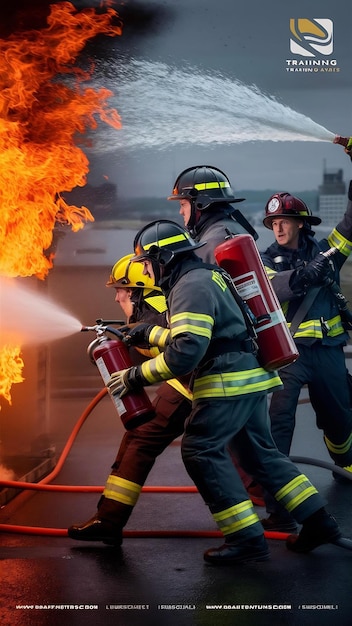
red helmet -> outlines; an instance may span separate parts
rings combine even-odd
[[[292,195],[287,192],[281,192],[275,194],[269,198],[265,208],[265,217],[263,221],[264,226],[272,230],[272,221],[276,218],[283,218],[288,217],[301,219],[301,220],[313,225],[317,225],[321,223],[321,219],[319,217],[313,216],[310,210],[304,202],[299,198]]]

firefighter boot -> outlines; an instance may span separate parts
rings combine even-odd
[[[101,541],[105,544],[115,546],[121,546],[123,540],[122,537],[122,528],[106,520],[101,519],[96,515],[86,522],[79,525],[73,525],[68,528],[68,536],[73,539],[85,541]]]
[[[285,517],[275,513],[271,513],[268,518],[261,519],[261,523],[265,531],[279,532],[286,533],[293,533],[297,532],[298,528],[296,523],[294,519],[290,516]]]
[[[324,508],[321,508],[313,514],[303,521],[303,525],[299,535],[291,535],[287,538],[286,545],[289,550],[299,553],[307,553],[313,550],[319,546],[328,543],[333,543],[342,536],[337,523],[333,517],[326,512]]]
[[[231,543],[228,536],[227,539],[229,540],[219,547],[217,548],[211,548],[204,553],[204,560],[209,563],[216,565],[231,565],[253,561],[261,561],[268,560],[270,555],[267,543],[264,534],[250,539],[242,543]]]

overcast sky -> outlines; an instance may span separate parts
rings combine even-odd
[[[352,165],[341,147],[325,141],[261,141],[254,137],[250,141],[219,144],[215,141],[202,145],[191,137],[192,114],[195,122],[202,108],[204,115],[208,113],[199,94],[202,73],[207,76],[220,74],[234,83],[238,81],[269,96],[334,133],[352,136],[352,79],[349,42],[352,22],[352,3],[342,0],[298,1],[294,3],[279,3],[275,0],[239,2],[235,0],[154,0],[151,4],[144,0],[138,4],[126,1],[138,11],[138,6],[153,10],[153,18],[143,36],[137,37],[126,27],[124,34],[104,44],[109,66],[106,81],[116,95],[113,102],[126,124],[125,134],[117,138],[114,130],[108,130],[109,149],[90,156],[91,164],[90,182],[97,184],[104,182],[103,176],[107,174],[122,195],[168,195],[171,191],[175,176],[186,167],[202,163],[210,163],[219,167],[227,173],[235,189],[258,189],[273,188],[291,191],[316,188],[321,183],[323,167],[332,168],[343,167],[348,180]],[[153,129],[153,113],[158,116],[159,89],[153,80],[151,68],[161,63],[182,71],[173,105],[169,107],[170,126],[183,129],[182,107],[176,105],[194,93],[194,101],[188,108],[186,129],[187,139],[184,145],[167,140],[169,126],[165,125],[165,144],[161,147],[148,146],[141,135],[140,146],[129,147],[128,133],[133,124],[133,110],[140,122],[140,112],[136,106],[147,94],[137,89],[119,100],[119,89],[126,66],[131,59],[150,64],[146,75],[150,78],[147,93],[151,108],[144,122],[145,133]],[[318,59],[334,59],[339,71],[310,73],[286,72],[286,60],[306,58],[290,53],[290,18],[329,18],[333,25],[333,53],[329,56],[316,55]],[[225,88],[224,93],[217,96],[216,106],[229,99]],[[98,62],[97,77],[102,80],[102,72]],[[228,115],[224,120],[229,127],[231,123]],[[209,110],[209,124],[213,116]]]

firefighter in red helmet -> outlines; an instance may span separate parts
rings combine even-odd
[[[352,411],[347,379],[348,373],[343,349],[348,339],[348,331],[352,328],[350,315],[339,286],[339,273],[352,250],[352,186],[351,182],[347,209],[342,219],[327,237],[317,241],[311,228],[320,224],[322,219],[313,215],[303,200],[286,192],[277,193],[270,197],[265,208],[264,225],[273,231],[276,240],[262,255],[262,259],[284,312],[299,353],[299,359],[279,372],[285,387],[273,393],[270,405],[271,428],[274,440],[280,451],[289,456],[295,425],[295,416],[299,395],[303,385],[307,385],[311,403],[316,415],[317,427],[322,430],[327,451],[336,465],[345,469],[344,476],[334,471],[334,477],[352,485]],[[295,530],[295,520],[269,496],[265,497],[269,517],[261,521],[266,530],[289,532]],[[330,249],[333,254],[323,254]]]
[[[231,278],[218,266],[203,263],[194,252],[203,244],[196,244],[184,228],[169,220],[159,220],[144,227],[135,238],[135,262],[143,262],[145,274],[152,277],[167,299],[170,322],[168,329],[146,324],[132,328],[126,338],[130,345],[147,344],[159,346],[160,355],[137,366],[113,373],[107,385],[111,394],[120,397],[133,390],[193,372],[193,410],[186,422],[182,445],[182,455],[187,470],[209,508],[217,525],[224,535],[225,542],[221,547],[208,549],[204,555],[206,561],[217,566],[269,559],[269,552],[262,526],[229,454],[229,443],[236,447],[245,468],[286,507],[303,526],[301,534],[287,539],[287,547],[296,552],[309,552],[323,543],[335,542],[341,535],[335,520],[325,511],[321,497],[305,475],[301,474],[292,462],[278,451],[271,438],[267,410],[267,393],[282,385],[277,372],[269,372],[259,365],[243,305],[233,294]]]

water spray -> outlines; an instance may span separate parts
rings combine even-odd
[[[269,141],[273,142],[304,141],[333,142],[336,134],[281,102],[274,97],[260,91],[258,87],[246,84],[235,78],[195,66],[177,67],[164,63],[131,58],[128,64],[124,64],[118,59],[97,61],[96,74],[102,73],[105,82],[114,93],[116,86],[116,75],[119,74],[119,86],[116,104],[124,119],[123,127],[115,137],[103,127],[91,150],[105,155],[110,152],[114,153],[119,146],[129,150],[145,148],[163,149],[188,144],[203,146],[230,145],[253,141]],[[182,99],[178,96],[182,84]]]
[[[90,326],[81,326],[81,332],[85,332],[92,331],[96,333],[96,338],[88,345],[87,353],[92,363],[96,365],[106,386],[114,372],[130,368],[133,364],[131,360],[127,346],[123,341],[125,335],[120,330],[111,326],[111,324],[125,324],[118,320],[106,320],[98,319],[96,325]],[[113,403],[126,430],[134,428],[150,420],[154,415],[154,411],[148,396],[143,387],[139,390],[127,393],[123,398],[110,394]],[[111,339],[107,333],[114,335],[115,339]]]

